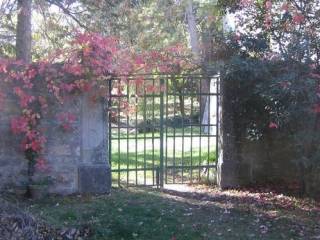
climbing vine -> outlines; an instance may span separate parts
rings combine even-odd
[[[119,40],[113,37],[104,37],[95,33],[79,33],[68,48],[58,51],[48,59],[29,64],[25,64],[19,61],[0,59],[0,80],[6,87],[6,91],[0,91],[0,108],[4,103],[7,94],[16,96],[19,106],[20,114],[11,118],[11,130],[13,134],[21,136],[21,147],[28,161],[30,182],[35,170],[48,170],[47,162],[43,155],[47,140],[46,133],[40,126],[41,119],[45,118],[50,106],[49,102],[54,101],[58,104],[64,104],[69,98],[70,94],[79,95],[87,92],[93,99],[102,98],[108,98],[108,84],[110,79],[120,75],[122,80],[112,87],[112,91],[120,95],[124,93],[126,87],[129,83],[127,75],[137,73],[141,74],[160,71],[165,72],[174,72],[181,68],[190,68],[194,67],[188,62],[187,51],[183,46],[176,46],[157,51],[143,52],[138,53],[122,46]],[[70,112],[63,112],[56,115],[57,121],[64,131],[71,131],[78,117]],[[140,87],[145,87],[146,92],[159,91],[143,85],[143,76],[133,82]],[[125,111],[129,106],[124,101],[122,105]]]

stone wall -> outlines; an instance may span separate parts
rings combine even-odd
[[[286,134],[277,129],[271,129],[267,132],[258,140],[248,140],[245,135],[243,130],[239,124],[239,119],[237,119],[233,111],[234,101],[234,90],[230,89],[234,86],[228,86],[228,83],[221,81],[220,116],[218,167],[217,178],[218,185],[222,188],[229,188],[242,187],[250,185],[260,185],[274,183],[286,186],[299,183],[304,182],[306,188],[305,191],[308,196],[315,197],[320,197],[320,172],[319,168],[313,168],[309,171],[301,178],[301,172],[299,167],[295,161],[297,157],[294,150],[295,145]]]
[[[53,184],[48,188],[51,193],[65,194],[78,193],[106,193],[110,191],[111,185],[111,176],[107,150],[108,143],[107,122],[105,104],[103,101],[93,101],[87,96],[81,96],[71,96],[64,104],[50,103],[49,110],[46,117],[41,122],[41,127],[45,130],[47,139],[46,148],[44,153],[44,157],[48,162],[48,171],[43,173],[38,171],[35,175],[35,179],[40,179],[49,175],[53,180]],[[26,182],[27,170],[27,162],[21,149],[20,145],[21,139],[17,136],[13,135],[10,130],[10,118],[19,114],[16,97],[8,95],[4,103],[0,112],[0,134],[1,138],[0,145],[0,190],[12,189]],[[77,116],[77,120],[73,125],[71,131],[65,131],[57,120],[56,115],[62,112],[70,112]]]
[[[16,101],[12,98],[14,97],[7,96],[1,107],[0,116],[0,189],[7,187],[11,187],[14,185],[20,184],[26,181],[26,175],[27,165],[23,154],[20,150],[20,145],[18,144],[21,140],[16,136],[13,135],[10,129],[10,118],[15,115],[19,114],[19,110],[16,105]]]

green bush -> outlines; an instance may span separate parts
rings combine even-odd
[[[237,56],[232,58],[225,66],[223,77],[226,85],[226,92],[233,98],[227,100],[232,101],[232,109],[235,121],[236,135],[241,138],[243,137],[252,140],[257,140],[272,134],[273,137],[280,138],[287,142],[294,153],[295,158],[292,159],[300,171],[301,191],[304,193],[306,177],[312,170],[320,166],[320,149],[318,146],[320,142],[320,115],[319,102],[320,98],[319,89],[319,80],[316,74],[309,74],[316,71],[316,69],[312,69],[306,64],[279,60],[275,61],[256,58],[246,56]]]

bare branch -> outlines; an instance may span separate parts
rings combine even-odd
[[[79,20],[72,12],[59,1],[55,0],[46,0],[47,2],[56,6],[60,8],[64,13],[70,17],[81,27],[87,30],[89,28]]]

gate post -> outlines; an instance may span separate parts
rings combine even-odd
[[[218,130],[218,149],[217,176],[217,183],[219,187],[223,189],[236,187],[240,185],[239,173],[240,163],[237,157],[236,139],[236,135],[234,127],[233,104],[233,93],[226,82],[224,80],[222,75],[220,81],[220,100],[218,112],[218,117],[220,122]]]
[[[108,153],[110,150],[108,144],[108,130],[109,132],[108,125],[106,103],[104,100],[92,101],[89,96],[85,96],[82,100],[81,126],[81,164],[79,167],[79,189],[81,193],[109,193],[111,188],[111,173]]]

